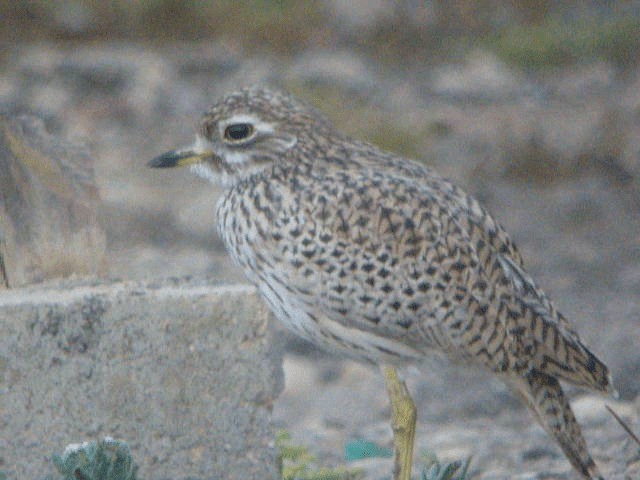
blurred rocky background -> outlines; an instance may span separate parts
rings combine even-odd
[[[517,241],[530,271],[598,354],[610,365],[623,401],[619,411],[638,430],[640,379],[640,1],[573,1],[427,0],[204,1],[6,1],[0,2],[0,110],[9,117],[27,113],[41,117],[48,132],[86,146],[91,155],[100,194],[99,222],[106,235],[106,269],[111,277],[136,280],[189,276],[227,282],[244,281],[225,255],[213,223],[217,190],[185,171],[169,172],[147,170],[145,162],[159,153],[192,140],[198,117],[216,97],[245,84],[266,83],[282,87],[322,109],[342,131],[429,164],[482,200]],[[418,450],[427,449],[449,460],[473,454],[473,478],[575,478],[564,458],[501,385],[481,373],[433,365],[408,380],[419,406]],[[276,420],[328,464],[341,463],[343,443],[357,437],[389,445],[388,403],[377,371],[323,353],[292,337],[285,362],[286,390],[275,405]],[[640,478],[640,456],[597,398],[572,389],[578,413],[595,456],[609,479]],[[387,473],[390,463],[381,468],[371,459],[362,465],[373,476]]]

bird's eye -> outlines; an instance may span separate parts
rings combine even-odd
[[[238,123],[227,126],[224,132],[224,139],[232,141],[238,141],[243,140],[248,138],[252,135],[253,131],[253,126],[248,123]]]

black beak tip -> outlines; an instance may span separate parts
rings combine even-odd
[[[166,168],[175,167],[177,164],[177,159],[176,155],[172,152],[166,153],[156,157],[146,163],[147,167],[154,168]]]

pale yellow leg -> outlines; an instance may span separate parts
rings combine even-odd
[[[392,426],[394,438],[394,465],[393,480],[410,480],[411,476],[411,470],[416,423],[416,408],[414,404],[404,381],[400,380],[394,367],[383,365],[381,369],[385,381],[385,385],[391,402]]]

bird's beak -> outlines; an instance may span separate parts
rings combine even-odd
[[[147,166],[154,168],[163,168],[178,167],[200,163],[202,162],[204,158],[211,157],[215,154],[209,151],[198,151],[191,147],[184,148],[170,151],[156,157],[147,163]]]

